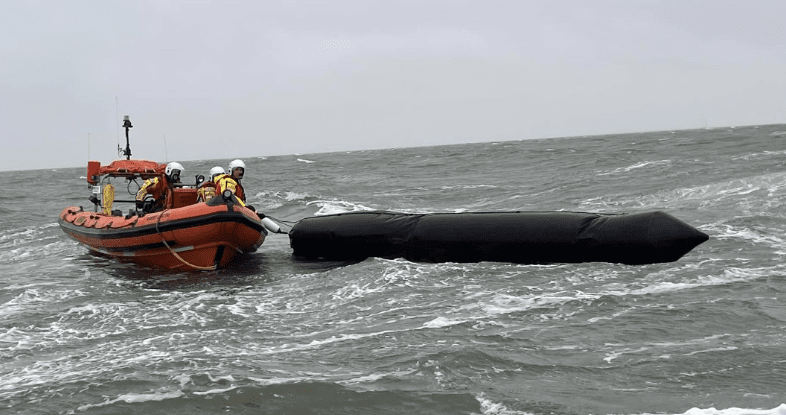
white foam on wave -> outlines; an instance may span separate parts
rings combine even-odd
[[[22,350],[29,350],[37,344],[34,338],[34,333],[30,333],[29,331],[16,327],[12,327],[5,332],[0,334],[0,351],[7,352],[5,351],[16,352]]]
[[[60,316],[59,320],[29,333],[30,338],[25,341],[40,345],[45,348],[65,342],[112,337],[145,327],[178,326],[203,327],[209,324],[211,317],[209,313],[205,313],[206,305],[215,295],[200,292],[195,298],[177,299],[174,303],[168,300],[172,294],[161,295],[154,299],[147,299],[144,305],[137,303],[90,303],[70,308]],[[40,307],[40,303],[54,303],[80,296],[86,295],[78,290],[42,293],[31,290],[18,296],[0,307],[0,313],[8,315]],[[140,339],[140,344],[145,346],[158,343],[167,343],[172,340],[172,336],[155,336]],[[19,341],[20,332],[7,333],[9,341]],[[145,359],[158,357],[154,353],[140,356]],[[74,330],[75,325],[79,326],[79,330]],[[16,347],[25,347],[22,343]],[[4,334],[0,334],[1,341]]]
[[[495,185],[475,184],[473,185],[450,185],[442,186],[439,188],[443,190],[466,189],[490,188],[495,188],[499,187]]]
[[[237,388],[237,386],[231,385],[229,387],[221,389],[213,389],[205,391],[194,391],[193,394],[198,395],[204,395],[217,394],[227,392],[233,390]]]
[[[43,230],[50,228],[60,226],[55,222],[26,228],[19,228],[4,230],[0,235],[0,248],[4,248],[9,246],[13,246],[26,241],[39,240]],[[46,239],[50,239],[54,236],[51,236]]]
[[[198,345],[208,344],[205,339],[221,339],[231,335],[226,328],[210,330],[205,327],[215,327],[215,319],[224,319],[230,313],[220,313],[227,300],[223,294],[211,292],[154,292],[138,302],[102,302],[73,301],[74,296],[85,295],[77,290],[56,290],[28,289],[0,306],[0,314],[12,318],[14,312],[27,313],[57,304],[71,303],[75,305],[60,313],[57,320],[45,320],[33,327],[12,328],[0,330],[0,354],[11,354],[30,349],[48,351],[62,349],[64,345],[80,345],[91,343],[95,347],[75,349],[74,354],[50,354],[46,352],[36,359],[17,366],[3,368],[1,377],[7,381],[0,388],[5,397],[20,396],[40,384],[64,384],[84,379],[99,378],[108,373],[118,373],[129,367],[141,367],[157,362],[186,359]],[[166,391],[155,394],[126,394],[97,405],[102,406],[118,401],[137,402],[175,397]],[[232,348],[219,348],[210,352],[211,356],[224,356],[228,353],[241,353]],[[190,378],[179,378],[181,384],[188,383]]]
[[[690,409],[683,414],[686,415],[786,415],[786,402],[777,407],[770,409],[755,409],[734,407],[723,409],[717,409],[713,407],[704,409],[695,407]]]
[[[686,356],[690,356],[698,354],[710,353],[715,352],[721,352],[738,350],[738,347],[732,346],[728,346],[726,347],[710,348],[710,349],[694,351],[685,354]]]
[[[678,354],[684,356],[691,356],[699,354],[714,353],[721,353],[738,350],[737,346],[728,346],[712,347],[730,335],[726,334],[720,334],[696,339],[690,339],[680,342],[656,342],[647,344],[637,348],[625,347],[621,349],[607,352],[606,356],[603,360],[609,363],[618,358],[625,355],[636,354],[650,351],[652,349],[666,349],[657,356],[658,359],[670,359],[673,354]],[[673,349],[683,349],[686,348],[699,348],[688,352],[678,352]],[[613,348],[622,346],[623,345],[607,343],[606,346]],[[653,352],[650,354],[656,354],[659,352]]]
[[[486,397],[485,393],[482,393],[474,397],[479,402],[482,415],[534,415],[534,413],[514,410],[507,408],[504,404],[495,402]]]
[[[786,266],[756,267],[728,267],[721,272],[707,275],[699,275],[678,282],[666,280],[674,275],[683,275],[688,271],[693,274],[702,269],[702,263],[694,263],[672,267],[623,284],[614,280],[606,284],[596,283],[592,290],[566,289],[557,286],[552,293],[535,290],[528,294],[514,295],[464,286],[465,298],[461,307],[448,311],[424,324],[422,328],[438,328],[463,323],[468,321],[477,322],[493,320],[500,316],[525,312],[529,313],[541,309],[540,320],[547,320],[561,317],[564,312],[563,306],[572,303],[581,306],[608,296],[623,298],[665,294],[704,287],[725,285],[740,282],[753,281],[782,273]],[[607,316],[594,316],[586,321],[591,324],[606,320],[613,320],[630,310],[619,311]]]
[[[0,262],[16,262],[32,258],[44,257],[71,250],[78,245],[75,241],[63,237],[63,233],[54,233],[45,229],[60,226],[56,223],[50,223],[28,228],[11,229],[0,233]]]
[[[370,374],[368,375],[358,376],[358,377],[342,381],[337,382],[337,383],[346,385],[350,384],[354,384],[374,382],[381,379],[386,377],[386,374]],[[410,373],[414,372],[411,369],[409,372]]]
[[[334,383],[345,385],[356,385],[364,383],[370,383],[375,382],[381,379],[400,379],[417,372],[417,368],[409,368],[401,370],[397,370],[393,372],[380,373],[364,374],[352,373],[350,379],[338,380]]]
[[[444,317],[438,317],[434,319],[423,324],[423,328],[438,328],[447,327],[459,324],[466,322],[466,320],[460,319],[455,319],[451,320]]]
[[[370,294],[381,292],[385,290],[384,286],[377,285],[371,282],[367,282],[362,284],[356,283],[350,283],[336,290],[332,295],[332,300],[344,302],[346,301],[365,297]]]
[[[288,201],[304,200],[310,196],[306,193],[303,193],[287,191],[284,195],[284,199]]]
[[[375,337],[387,334],[408,331],[408,329],[402,330],[385,330],[377,332],[368,333],[342,334],[319,340],[314,340],[306,344],[293,344],[287,343],[280,346],[276,346],[265,349],[256,350],[254,354],[274,354],[295,352],[319,348],[323,346],[369,338]]]
[[[298,162],[302,162],[308,164],[314,163],[316,161],[313,161],[305,159],[298,158],[297,160]]]
[[[155,402],[178,398],[185,395],[185,393],[179,390],[178,391],[146,393],[132,393],[121,395],[112,400],[108,399],[102,403],[98,404],[93,404],[83,405],[78,407],[78,411],[85,411],[92,408],[100,407],[110,405],[118,402],[133,403]]]
[[[778,266],[745,268],[739,267],[728,267],[719,275],[714,274],[710,275],[699,276],[692,280],[679,282],[664,281],[660,281],[641,287],[624,287],[616,289],[600,291],[599,295],[626,296],[631,295],[640,296],[656,294],[661,294],[702,287],[725,285],[740,282],[752,281],[768,277],[782,272],[785,266],[779,265]],[[678,273],[682,271],[678,269],[668,271]]]
[[[589,294],[582,291],[575,291],[566,296],[567,292],[558,292],[546,295],[537,295],[530,298],[524,298],[502,294],[497,294],[494,298],[494,304],[486,307],[486,310],[490,311],[494,314],[501,313],[507,313],[530,310],[534,308],[538,308],[549,307],[575,301],[580,301],[593,300],[603,295]]]
[[[786,155],[786,150],[780,151],[771,151],[767,151],[750,153],[745,155],[732,157],[732,160],[744,160],[746,161],[775,158],[778,159]]]
[[[747,228],[749,227],[731,225],[723,222],[702,225],[700,229],[711,234],[715,238],[721,240],[732,240],[739,239],[751,242],[755,244],[761,244],[766,245],[778,250],[776,253],[780,255],[786,255],[786,238],[782,237],[781,230],[773,229],[771,234],[765,233],[765,230]]]
[[[18,294],[6,302],[0,305],[0,315],[9,316],[28,310],[36,310],[43,306],[58,302],[67,299],[85,296],[86,294],[79,290],[72,289],[60,290],[56,289],[50,290],[45,290],[41,289],[40,285],[36,284],[36,288],[29,288]]]
[[[259,208],[266,209],[276,209],[284,206],[285,202],[292,202],[305,200],[312,196],[307,193],[288,191],[284,192],[278,191],[263,191],[256,194],[251,202]]]
[[[617,358],[625,354],[633,354],[648,351],[650,347],[641,347],[636,349],[626,348],[620,351],[611,352],[607,353],[605,358],[603,360],[610,363]]]
[[[306,205],[315,205],[321,207],[315,214],[316,216],[361,211],[371,211],[376,209],[356,203],[339,200],[317,200],[315,201],[307,202]]]
[[[736,207],[746,211],[779,212],[785,203],[786,177],[786,171],[755,176],[729,180],[693,187],[673,189],[652,194],[623,197],[597,197],[586,200],[580,203],[580,209],[596,210],[604,208],[636,207],[641,208],[657,208],[681,206],[693,207],[699,209],[708,209],[717,208],[720,203],[732,203]],[[757,193],[765,193],[758,197]]]
[[[279,385],[305,382],[324,381],[328,379],[323,376],[297,376],[295,377],[274,377],[262,378],[248,377],[248,379],[262,386]],[[285,373],[280,371],[278,372]]]
[[[660,166],[671,166],[671,160],[656,160],[654,161],[644,161],[628,166],[619,168],[609,171],[597,173],[598,176],[609,175],[620,173],[625,173],[634,170],[647,167]]]

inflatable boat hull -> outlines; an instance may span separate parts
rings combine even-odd
[[[263,242],[267,233],[260,220],[254,212],[237,204],[216,204],[212,206],[201,203],[142,216],[123,217],[83,211],[81,207],[69,207],[62,211],[58,222],[65,233],[91,250],[102,254],[148,266],[171,269],[216,268],[227,266],[236,256],[256,251]]]
[[[395,258],[399,257],[418,262],[470,262],[491,261],[530,264],[555,263],[606,262],[637,265],[675,261],[708,239],[708,235],[666,213],[656,212],[616,215],[570,212],[489,212],[448,214],[407,214],[379,211],[371,211],[322,216],[303,219],[290,230],[290,243],[295,256],[310,258],[339,259],[361,259],[369,257]]]

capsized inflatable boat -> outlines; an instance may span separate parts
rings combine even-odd
[[[670,215],[659,211],[633,214],[606,214],[575,212],[501,212],[407,214],[383,211],[367,211],[306,218],[298,222],[289,232],[293,255],[306,258],[343,259],[363,259],[369,257],[396,258],[400,257],[417,262],[469,262],[492,261],[528,264],[598,262],[609,262],[635,265],[675,261],[709,238],[706,234]]]

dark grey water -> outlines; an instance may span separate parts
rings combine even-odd
[[[737,414],[741,413],[786,414],[786,264],[786,125],[765,126],[475,144],[357,152],[245,158],[248,167],[244,183],[253,205],[277,219],[292,221],[316,214],[372,209],[422,213],[507,210],[569,210],[607,212],[665,211],[709,234],[711,239],[675,263],[633,266],[598,263],[537,266],[500,263],[458,264],[421,264],[398,260],[370,259],[359,263],[309,262],[293,260],[286,235],[272,235],[259,251],[224,271],[177,273],[143,268],[92,255],[64,235],[55,222],[64,206],[88,205],[84,168],[6,172],[1,191],[8,196],[0,209],[0,413],[80,413],[471,414]],[[183,161],[189,177],[228,160]],[[18,192],[17,183],[25,183],[30,191]]]

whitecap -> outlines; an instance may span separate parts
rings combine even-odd
[[[786,402],[775,408],[769,409],[754,409],[733,407],[724,409],[717,409],[713,407],[704,409],[694,407],[685,412],[684,415],[786,415]]]
[[[316,216],[359,211],[371,211],[376,209],[359,204],[347,201],[335,200],[318,200],[307,202],[306,205],[316,205],[321,208],[315,213]]]
[[[486,395],[482,393],[474,398],[479,402],[481,411],[483,415],[532,415],[532,413],[522,411],[512,410],[506,407],[504,404],[495,402],[492,401],[485,396]]]
[[[738,348],[734,346],[730,346],[726,347],[714,348],[703,350],[699,350],[684,354],[687,356],[690,356],[698,354],[708,353],[715,352],[720,352],[738,350]]]
[[[644,208],[683,207],[688,206],[700,209],[709,209],[717,206],[722,202],[732,203],[736,208],[751,212],[767,212],[771,210],[779,211],[783,203],[778,196],[786,186],[786,171],[723,181],[695,187],[679,188],[651,194],[625,197],[597,197],[585,200],[580,203],[579,209],[600,211],[604,208],[612,208],[629,207]],[[767,192],[759,197],[756,192]],[[767,200],[763,205],[761,199]]]
[[[779,158],[786,155],[786,150],[780,151],[771,151],[767,151],[751,153],[740,156],[732,157],[732,160],[743,160],[748,161],[760,159],[771,158]]]
[[[302,193],[296,192],[287,191],[289,192],[285,192],[285,194],[284,198],[288,201],[304,200],[310,196],[306,193]]]
[[[276,385],[289,384],[303,382],[323,381],[327,379],[326,377],[281,377],[261,378],[249,377],[248,379],[262,386]]]
[[[368,375],[362,376],[342,381],[338,381],[337,383],[342,384],[357,384],[359,383],[374,382],[387,376],[384,374],[372,374]],[[410,373],[414,372],[411,369],[409,372]]]
[[[603,360],[609,363],[613,360],[625,354],[633,354],[650,350],[646,347],[642,347],[637,349],[633,349],[627,348],[621,351],[607,353],[605,358]]]
[[[499,186],[491,185],[480,184],[477,184],[473,185],[451,185],[441,186],[440,189],[444,190],[463,189],[467,189],[490,188],[496,188]]]
[[[780,230],[776,229],[771,230],[773,234],[768,235],[762,230],[753,229],[742,226],[737,226],[724,223],[712,223],[700,227],[700,229],[706,232],[710,232],[714,238],[721,240],[728,240],[739,239],[751,242],[755,244],[760,244],[767,245],[776,249],[786,250],[786,239],[780,237]]]
[[[181,397],[185,395],[183,391],[174,391],[170,392],[165,392],[161,393],[157,392],[148,394],[133,394],[135,393],[121,395],[117,398],[113,400],[106,400],[105,402],[98,404],[91,404],[79,406],[77,410],[85,411],[91,408],[100,407],[113,404],[117,402],[134,403],[138,403],[156,401],[161,401]]]
[[[643,161],[629,166],[623,167],[618,168],[611,171],[603,172],[596,174],[599,176],[628,172],[632,170],[638,169],[646,167],[659,166],[671,166],[671,160],[657,160],[655,161]]]
[[[193,394],[198,395],[205,395],[222,393],[227,392],[233,390],[237,388],[238,387],[233,385],[229,387],[222,389],[213,389],[206,391],[197,391],[193,392]]]
[[[423,324],[423,328],[437,328],[446,327],[463,323],[467,320],[451,320],[444,317],[438,317],[434,319]]]

